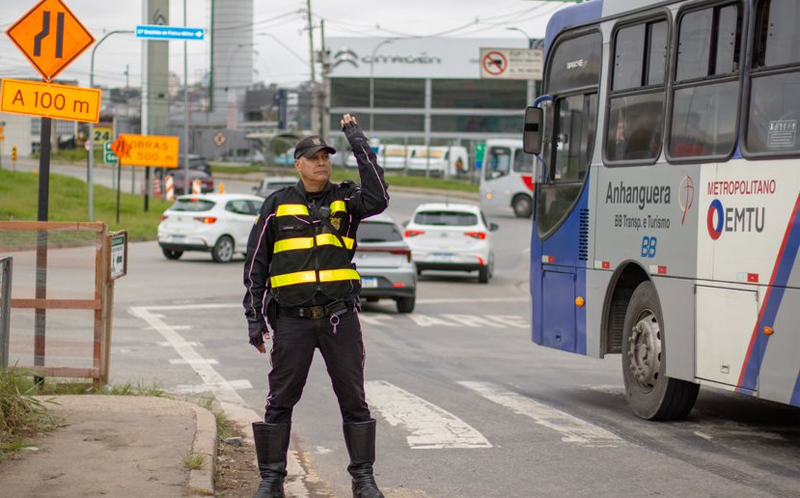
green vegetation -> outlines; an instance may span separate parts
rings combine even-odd
[[[211,164],[212,174],[216,175],[219,174],[236,174],[234,175],[253,173],[260,173],[264,171],[264,166],[229,166],[217,164]]]
[[[82,148],[68,149],[62,149],[57,152],[51,152],[50,158],[52,163],[87,163],[87,151],[81,147]],[[96,147],[94,151],[94,160],[95,164],[103,164],[104,159],[103,150],[104,149]],[[35,152],[30,156],[34,158],[39,158],[39,152]]]
[[[53,429],[57,427],[57,421],[47,413],[43,402],[32,397],[30,390],[24,388],[22,373],[14,369],[0,371],[0,459],[9,452],[18,451],[26,448],[25,439]]]
[[[186,470],[197,470],[202,468],[205,463],[205,456],[201,454],[194,453],[190,453],[185,455],[183,459],[183,465]]]
[[[122,193],[120,200],[120,225],[116,225],[116,191],[105,187],[94,185],[94,221],[104,221],[108,226],[109,231],[128,230],[129,241],[150,240],[155,238],[161,214],[171,203],[155,199],[150,199],[149,212],[145,213],[143,209],[143,200],[141,196]],[[0,173],[0,220],[32,221],[37,219],[38,193],[38,176],[23,172],[13,172],[3,169]],[[88,222],[88,191],[85,181],[51,173],[50,181],[49,220],[54,221]]]

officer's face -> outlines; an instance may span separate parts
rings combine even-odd
[[[313,156],[309,158],[302,156],[295,161],[295,167],[305,184],[310,183],[312,184],[327,183],[331,175],[331,169],[332,169],[329,152],[323,149],[319,151]]]

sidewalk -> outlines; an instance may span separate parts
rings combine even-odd
[[[62,420],[64,426],[35,440],[38,450],[0,464],[0,496],[12,498],[74,498],[78,497],[153,498],[177,498],[214,495],[213,479],[216,456],[216,420],[211,412],[191,403],[153,397],[75,395],[69,396],[41,397],[42,400],[54,400],[57,404],[45,403],[49,412]],[[184,466],[184,458],[193,455],[203,455],[201,468],[189,471]]]

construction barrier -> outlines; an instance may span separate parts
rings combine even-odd
[[[172,175],[168,175],[165,180],[166,192],[166,198],[169,202],[174,200],[174,179]]]
[[[201,188],[201,184],[200,180],[194,180],[192,183],[192,194],[194,195],[198,195],[202,193]]]
[[[162,191],[161,180],[157,176],[153,178],[152,183],[152,196],[156,198],[162,198],[163,194]]]

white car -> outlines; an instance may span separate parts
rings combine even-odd
[[[495,258],[491,233],[499,228],[496,224],[487,222],[485,216],[478,206],[469,204],[439,203],[419,204],[405,228],[404,236],[412,251],[412,258],[416,263],[418,275],[425,270],[464,271],[477,271],[479,283],[488,283],[493,273]]]
[[[185,251],[199,251],[210,252],[215,262],[230,262],[235,253],[245,254],[250,231],[258,216],[264,199],[253,195],[231,194],[180,195],[171,207],[163,213],[158,228],[158,242],[166,258],[173,260],[179,259]]]

